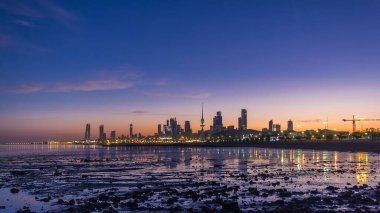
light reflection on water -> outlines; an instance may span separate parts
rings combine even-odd
[[[204,183],[210,181],[215,181],[226,186],[240,186],[240,192],[244,193],[250,187],[256,187],[260,190],[278,187],[286,188],[291,191],[305,191],[319,189],[324,189],[330,185],[342,188],[348,185],[362,184],[377,185],[379,180],[379,170],[380,154],[359,152],[358,153],[302,150],[276,149],[262,149],[250,147],[161,147],[145,146],[123,147],[111,147],[75,145],[64,145],[53,144],[49,145],[0,145],[0,186],[3,185],[1,193],[7,192],[8,196],[14,196],[9,193],[9,188],[14,187],[24,189],[18,196],[24,200],[14,199],[13,206],[6,208],[15,210],[27,204],[32,210],[39,211],[42,204],[31,200],[34,194],[41,196],[53,195],[57,198],[64,197],[67,201],[70,197],[88,196],[106,189],[117,187],[124,193],[134,187],[137,183],[153,187],[155,182],[166,184],[181,185],[185,188],[191,183]],[[32,175],[18,176],[11,176],[10,170],[23,170],[32,171]],[[268,174],[268,178],[261,178],[260,174]],[[28,197],[27,192],[33,194]],[[56,171],[61,174],[56,176]],[[279,182],[277,186],[272,185]]]
[[[122,158],[128,163],[137,163],[141,162],[150,163],[165,162],[162,166],[158,166],[158,170],[171,169],[169,170],[188,171],[190,170],[195,172],[199,169],[206,169],[214,167],[219,175],[224,171],[229,171],[238,170],[241,172],[254,174],[253,173],[258,171],[251,169],[260,165],[275,168],[289,168],[295,171],[294,173],[302,175],[296,178],[301,182],[307,180],[302,180],[305,171],[312,169],[322,170],[321,176],[317,178],[317,182],[327,182],[339,184],[344,184],[348,183],[357,184],[377,184],[375,181],[379,172],[377,167],[379,160],[378,154],[360,152],[358,153],[302,150],[270,149],[263,149],[248,147],[218,147],[210,148],[176,147],[104,147],[93,145],[88,146],[80,145],[65,145],[51,144],[49,145],[0,145],[0,157],[22,156],[25,158],[34,158],[38,160],[37,156],[54,156],[58,159],[75,159],[82,158],[102,161],[106,159],[113,159]],[[342,174],[337,174],[336,171],[342,171]],[[311,178],[306,175],[306,179]]]

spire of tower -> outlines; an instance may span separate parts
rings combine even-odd
[[[204,123],[203,108],[203,102],[202,105],[202,116],[200,122],[201,120],[201,126],[200,124],[201,129],[200,136],[200,140],[203,141],[205,140],[204,133],[204,125],[205,127]]]
[[[203,118],[203,102],[202,104],[202,120]]]
[[[203,109],[203,102],[202,105],[202,111],[201,124],[202,129],[204,126],[204,122]]]

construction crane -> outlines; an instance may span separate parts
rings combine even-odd
[[[359,121],[380,121],[380,119],[369,119],[359,118],[355,118],[355,116],[354,114],[352,119],[341,119],[345,122],[348,121],[352,121],[353,128],[353,132],[357,131],[356,130],[356,122]]]

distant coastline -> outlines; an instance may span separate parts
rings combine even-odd
[[[280,142],[282,141],[274,142],[203,142],[181,143],[138,143],[127,144],[129,143],[102,145],[103,146],[111,147],[124,146],[167,146],[190,147],[252,147],[263,148],[286,149],[309,149],[314,150],[337,151],[362,152],[371,152],[380,153],[380,141],[357,140],[359,141],[302,141]]]
[[[251,147],[262,148],[285,149],[304,149],[309,150],[330,151],[353,152],[367,152],[380,153],[380,140],[335,140],[333,141],[287,141],[265,142],[238,142],[234,141],[228,142],[189,142],[167,143],[153,142],[155,143],[122,143],[100,144],[99,143],[93,144],[83,144],[61,143],[48,143],[44,142],[30,143],[0,143],[0,145],[69,145],[84,145],[82,146],[94,145],[106,147],[118,147],[141,146],[152,146],[175,147],[234,147]]]

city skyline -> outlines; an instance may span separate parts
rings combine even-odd
[[[328,119],[322,121],[321,119],[307,120],[300,120],[295,122],[300,123],[320,123],[323,127],[304,129],[299,124],[294,127],[294,122],[291,118],[287,120],[284,125],[280,122],[276,122],[272,119],[267,122],[267,126],[260,129],[254,129],[246,128],[248,122],[247,117],[247,109],[241,109],[241,117],[238,117],[238,125],[222,123],[222,111],[217,111],[209,128],[202,128],[204,120],[203,102],[202,105],[201,116],[200,123],[200,128],[193,131],[190,121],[187,120],[183,121],[183,125],[178,121],[176,117],[172,117],[163,123],[158,123],[156,131],[150,134],[144,135],[143,136],[153,137],[165,139],[170,139],[177,140],[182,136],[189,139],[195,137],[198,139],[205,140],[215,134],[219,134],[225,131],[229,131],[234,130],[239,132],[240,137],[244,137],[244,131],[249,130],[260,132],[263,134],[282,133],[286,132],[289,133],[302,133],[306,131],[314,131],[329,130],[333,132],[346,134],[350,131],[334,128],[329,128],[329,123]],[[95,141],[104,142],[109,138],[111,142],[118,138],[127,140],[132,143],[132,138],[138,137],[139,139],[142,135],[140,131],[133,133],[133,123],[129,124],[129,134],[121,129],[118,136],[114,129],[109,130],[111,137],[107,138],[104,124],[99,124],[98,138],[97,136],[91,137],[90,132],[90,123],[86,123],[84,142]],[[354,126],[351,132],[378,131],[380,128],[371,128],[375,130],[371,130],[363,127],[363,122],[379,122],[380,119],[368,119],[353,115],[351,120],[342,119],[343,122],[350,122],[348,123]],[[78,137],[74,141],[80,140]],[[207,132],[207,136],[203,131]],[[353,119],[356,121],[352,123]]]
[[[83,138],[83,127],[87,122],[97,126],[104,123],[108,137],[111,130],[126,134],[132,122],[135,131],[150,135],[157,131],[157,124],[170,117],[176,117],[183,127],[185,121],[190,121],[193,132],[200,130],[200,103],[204,102],[205,130],[212,124],[215,113],[220,110],[223,114],[223,123],[237,127],[242,108],[248,111],[248,129],[262,130],[270,119],[284,127],[289,119],[293,120],[295,130],[324,128],[324,123],[328,118],[329,129],[351,131],[352,125],[341,120],[357,115],[364,118],[380,118],[379,70],[380,38],[380,2],[372,1],[361,4],[356,1],[305,2],[283,1],[264,2],[260,1],[224,1],[218,4],[210,1],[171,1],[155,2],[123,1],[113,4],[106,4],[102,1],[92,1],[90,5],[75,1],[0,1],[0,99],[0,141],[46,140],[50,139],[65,140]],[[363,122],[363,128],[380,127],[379,122]],[[298,122],[316,119],[320,122]]]

